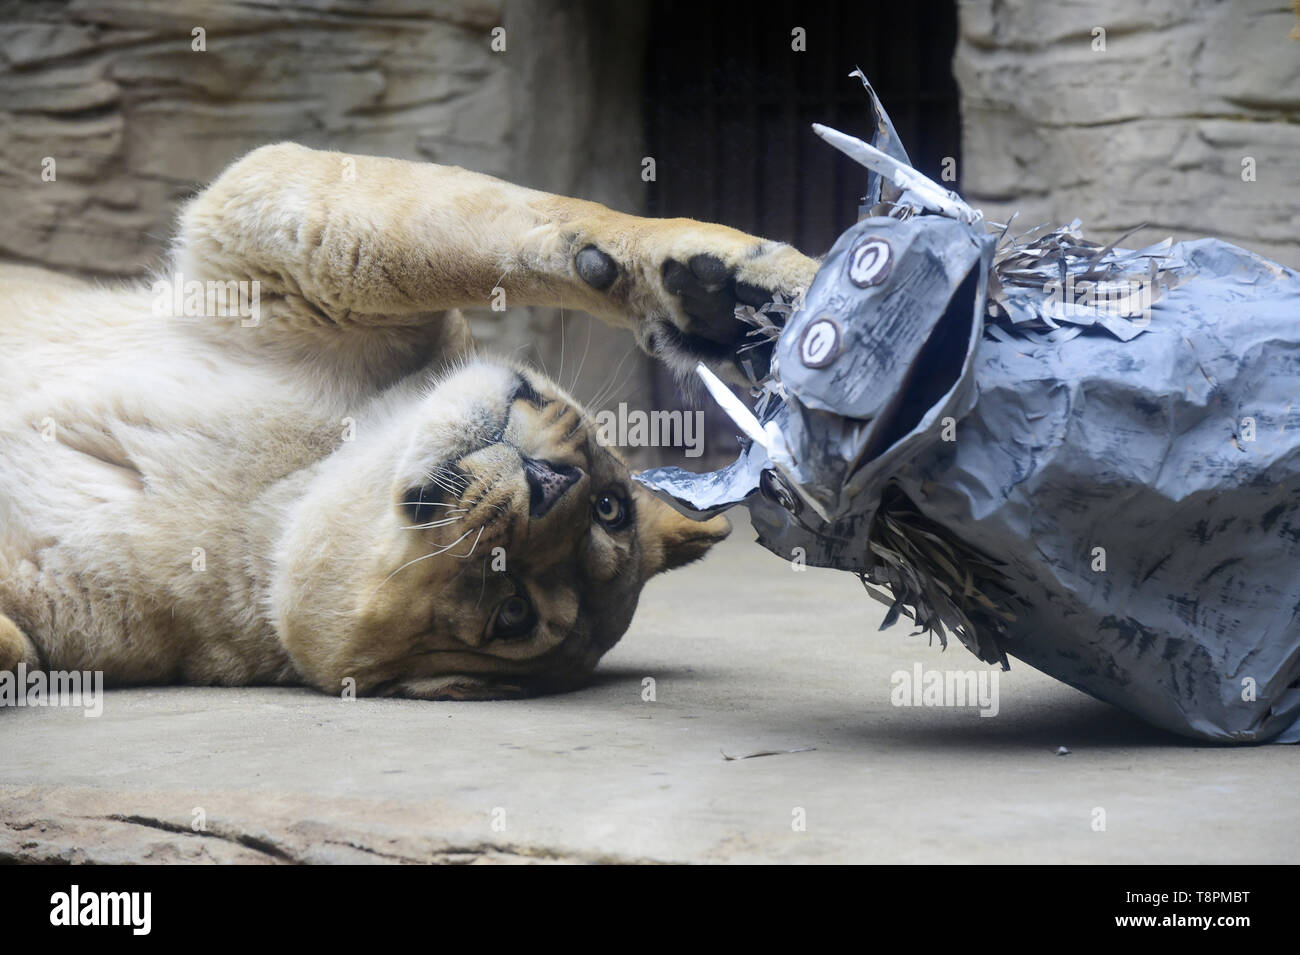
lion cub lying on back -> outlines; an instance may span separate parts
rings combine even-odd
[[[597,443],[588,415],[554,383],[532,369],[471,355],[461,307],[486,307],[499,287],[513,304],[576,307],[631,330],[641,348],[684,371],[702,359],[725,371],[745,329],[732,318],[737,301],[756,305],[810,284],[816,264],[792,249],[710,223],[630,217],[592,203],[535,192],[456,168],[323,152],[284,143],[259,149],[236,163],[183,210],[172,266],[174,274],[205,283],[260,283],[257,315],[158,316],[151,288],[102,289],[39,270],[0,268],[0,668],[101,669],[109,682],[308,683],[333,694],[352,679],[357,691],[431,698],[489,698],[576,686],[627,629],[645,579],[698,557],[729,530],[724,519],[693,524],[635,487],[623,462]]]

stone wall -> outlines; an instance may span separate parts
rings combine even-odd
[[[1297,20],[1286,0],[1093,0],[1087,3],[1032,0],[971,0],[960,4],[960,34],[953,64],[962,97],[963,141],[962,192],[998,222],[1018,210],[1016,229],[1080,217],[1089,233],[1108,240],[1143,222],[1151,226],[1135,239],[1149,243],[1171,234],[1178,238],[1215,235],[1294,267],[1300,266],[1300,43],[1288,36]],[[1254,182],[1242,179],[1253,165]]]
[[[582,196],[634,213],[644,207],[642,73],[651,0],[290,0],[276,5],[232,0],[0,0],[0,259],[43,264],[96,277],[140,276],[161,261],[178,204],[235,158],[259,144],[288,139],[330,148],[457,164],[548,190]],[[1018,228],[1080,216],[1092,234],[1109,239],[1144,221],[1153,227],[1138,240],[1215,234],[1300,267],[1300,45],[1287,37],[1295,19],[1284,0],[1096,0],[1087,4],[973,0],[960,4],[961,31],[953,65],[961,88],[964,133],[960,177],[964,193],[997,220],[1019,209]],[[579,314],[514,309],[471,316],[476,332],[491,348],[536,360],[586,400],[611,385],[606,405],[651,403],[650,368],[624,335]],[[506,51],[491,50],[491,30],[506,27]],[[47,156],[57,164],[54,183],[40,177]],[[1245,158],[1253,159],[1255,182],[1241,179]],[[193,50],[195,28],[204,29],[205,52]],[[1105,29],[1105,50],[1095,49],[1094,28]]]
[[[240,155],[263,143],[291,140],[318,147],[453,164],[638,212],[641,200],[640,42],[646,10],[641,3],[600,4],[590,0],[297,0],[276,4],[184,0],[76,0],[0,4],[0,258],[43,265],[97,277],[141,276],[162,260],[178,204]],[[558,373],[560,354],[555,313],[514,310],[470,316],[481,339],[503,351],[532,357]],[[589,357],[574,391],[587,398],[608,379],[631,338],[602,328],[593,329]],[[613,401],[645,384],[647,367],[635,354],[625,364]],[[586,346],[588,318],[566,318],[566,353]],[[492,29],[505,26],[505,51],[492,50]],[[55,181],[42,181],[46,158],[54,160]],[[566,385],[577,365],[566,364]],[[198,28],[205,50],[195,49]]]

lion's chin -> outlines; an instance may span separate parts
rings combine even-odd
[[[441,676],[420,678],[396,681],[377,691],[376,695],[438,701],[482,701],[520,699],[535,694],[527,686],[503,680],[498,681],[489,677],[455,674]]]

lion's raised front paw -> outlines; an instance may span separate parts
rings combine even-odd
[[[612,257],[593,244],[578,251],[574,264],[581,279],[594,288],[622,298],[633,319],[634,332],[642,349],[668,363],[679,374],[688,375],[701,360],[732,381],[744,382],[743,361],[748,360],[757,376],[765,374],[771,347],[751,334],[755,327],[735,318],[737,306],[760,307],[775,301],[789,303],[811,285],[818,263],[787,245],[760,239],[720,225],[678,219],[656,221],[639,236],[630,267],[621,269]]]

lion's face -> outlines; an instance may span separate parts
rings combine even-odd
[[[336,454],[299,507],[283,549],[275,599],[288,651],[312,683],[336,693],[352,678],[357,692],[487,699],[579,685],[627,629],[647,578],[700,556],[730,529],[724,518],[702,523],[687,520],[634,484],[623,461],[598,444],[588,415],[558,387],[535,370],[475,360],[439,381],[414,407]]]

